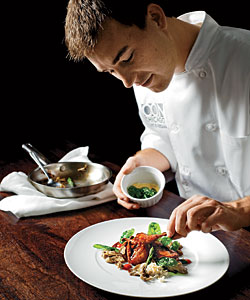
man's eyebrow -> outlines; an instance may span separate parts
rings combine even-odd
[[[120,49],[120,50],[114,59],[112,63],[114,65],[118,62],[121,56],[127,51],[128,47],[129,46],[124,46],[124,47]]]

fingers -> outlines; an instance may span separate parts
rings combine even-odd
[[[136,158],[134,157],[130,157],[126,162],[116,177],[113,188],[113,192],[114,192],[118,199],[117,200],[118,204],[119,204],[128,209],[136,209],[140,208],[139,204],[133,203],[131,202],[129,198],[124,195],[121,188],[121,181],[124,175],[126,175],[132,172],[137,166]]]
[[[179,235],[181,234],[176,233],[170,238],[173,240],[179,239],[183,237],[184,236]]]
[[[123,176],[123,174],[121,173],[119,173],[116,178],[115,183],[114,181],[113,191],[116,196],[122,200],[128,200],[128,198],[123,193],[121,189],[121,180]]]
[[[169,223],[167,228],[167,232],[169,237],[173,236],[177,234],[181,235],[182,237],[186,237],[189,232],[195,230],[200,230],[203,232],[207,233],[219,227],[215,224],[219,220],[213,217],[216,211],[222,205],[218,202],[210,198],[198,195],[195,195],[189,199],[184,202],[173,211],[170,217]]]
[[[190,230],[202,230],[202,228],[205,228],[204,225],[204,223],[210,215],[214,213],[215,209],[215,207],[213,206],[211,206],[211,201],[205,201],[205,202],[194,206],[189,209],[187,213],[187,225]]]
[[[139,204],[131,202],[128,200],[129,201],[122,200],[118,198],[117,200],[118,204],[119,204],[126,208],[127,209],[131,210],[134,209],[138,209],[140,208]]]
[[[136,166],[136,162],[134,157],[130,157],[126,162],[116,177],[113,188],[113,191],[118,198],[122,200],[126,201],[130,200],[122,193],[121,186],[121,181],[124,175],[128,174],[133,171],[133,170]]]
[[[168,223],[166,233],[167,231],[167,236],[169,237],[173,237],[175,234],[176,233],[175,226],[176,210],[174,210],[171,215]]]
[[[167,229],[168,236],[170,237],[174,235],[175,234],[177,234],[181,236],[186,237],[187,235],[190,231],[189,227],[187,225],[187,213],[189,210],[193,205],[193,197],[184,202],[180,205],[174,209],[170,217]]]
[[[223,226],[224,224],[224,217],[221,215],[220,210],[222,209],[218,208],[217,208],[211,215],[207,217],[201,225],[201,228],[202,232],[207,233],[214,231],[224,229],[222,230],[227,230],[229,229],[225,226]],[[229,224],[231,222],[225,222]]]

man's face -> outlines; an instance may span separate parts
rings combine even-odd
[[[177,54],[174,42],[167,29],[161,27],[151,18],[147,17],[147,24],[146,28],[142,30],[135,26],[126,26],[112,19],[105,21],[104,28],[99,37],[98,42],[93,52],[86,56],[99,72],[108,72],[117,78],[123,81],[125,87],[130,88],[134,84],[146,87],[155,92],[161,92],[167,88],[177,67]]]

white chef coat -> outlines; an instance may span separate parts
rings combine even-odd
[[[250,31],[220,26],[208,15],[204,12],[194,12],[180,16],[181,20],[195,24],[203,23],[197,39],[186,62],[185,72],[174,76],[168,88],[162,92],[155,93],[146,88],[134,86],[135,95],[138,103],[139,113],[145,128],[141,137],[142,149],[149,148],[155,148],[167,157],[174,173],[181,197],[188,198],[195,194],[201,194],[220,201],[230,201],[250,195]]]

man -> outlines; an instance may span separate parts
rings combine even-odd
[[[96,68],[99,72],[108,72],[124,82],[125,87],[129,88],[133,86],[142,122],[146,126],[141,138],[142,148],[135,156],[129,158],[117,176],[114,186],[114,191],[118,198],[118,203],[129,209],[139,208],[121,192],[120,182],[123,175],[129,173],[135,168],[142,165],[151,165],[163,171],[171,168],[175,175],[180,194],[187,200],[172,212],[167,230],[170,237],[177,233],[183,237],[193,230],[201,230],[206,233],[215,230],[235,230],[250,225],[250,68],[250,31],[219,26],[210,16],[203,12],[196,12],[184,15],[177,19],[168,17],[168,1],[161,0],[142,1],[78,0],[69,0],[65,29],[67,46],[71,57],[76,60],[81,60],[86,57]]]

